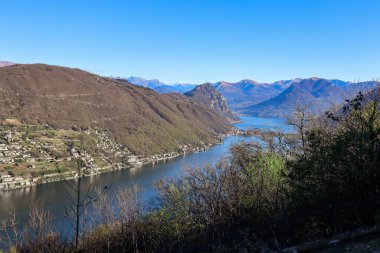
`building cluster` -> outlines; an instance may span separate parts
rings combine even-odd
[[[0,190],[5,190],[16,189],[30,186],[34,186],[36,184],[37,180],[38,179],[34,178],[29,174],[28,177],[15,176],[6,172],[1,174],[1,177]]]
[[[46,147],[45,143],[35,143],[27,138],[23,139],[22,134],[16,131],[7,130],[0,132],[0,165],[3,168],[12,168],[14,164],[19,163],[27,163],[26,169],[31,169],[36,168],[34,164],[36,159],[32,155],[32,146],[38,149],[41,148],[41,154],[45,153],[47,156],[47,153],[42,149]],[[5,190],[19,188],[34,185],[36,182],[35,178],[33,178],[31,173],[27,173],[26,176],[19,176],[15,175],[11,169],[7,169],[9,170],[1,173],[0,182],[0,190]]]
[[[197,146],[190,144],[184,145],[180,145],[178,148],[178,152],[182,154],[195,153],[207,150],[208,149],[214,145],[212,143],[208,143],[200,142],[202,143],[198,146]]]
[[[50,160],[54,158],[50,155],[51,151],[57,151],[55,147],[51,143],[38,140],[30,139],[27,137],[22,138],[22,134],[16,131],[11,131],[9,130],[2,133],[4,137],[0,138],[0,165],[3,164],[24,163],[33,164],[37,158],[45,160]],[[38,152],[38,157],[33,153]]]
[[[97,147],[108,153],[112,153],[114,157],[123,157],[130,154],[131,152],[124,146],[117,143],[111,139],[108,132],[96,128],[94,129],[90,129],[85,133],[89,134],[93,134],[96,135],[97,143]]]
[[[0,164],[4,164],[13,163],[15,162],[15,158],[21,158],[25,155],[24,151],[22,147],[16,139],[14,140],[13,136],[14,136],[12,132],[11,131],[7,131],[1,134],[3,135],[2,140],[0,143]]]
[[[39,180],[38,175],[30,173],[29,169],[39,169],[37,170],[43,172],[53,163],[59,163],[63,161],[70,161],[73,159],[80,159],[82,162],[82,172],[86,175],[97,174],[101,168],[96,163],[94,156],[85,151],[73,146],[67,147],[67,152],[62,152],[60,157],[55,156],[59,152],[54,144],[44,138],[34,137],[36,132],[30,131],[30,135],[23,131],[12,130],[4,128],[0,130],[0,190],[6,190],[19,188],[33,185]],[[91,129],[84,133],[96,135],[97,148],[104,152],[99,152],[99,159],[103,160],[110,167],[113,162],[109,157],[121,157],[130,152],[129,151],[111,140],[106,132],[95,129]],[[22,164],[24,171],[23,176],[15,175],[13,169],[16,164]],[[42,180],[49,177],[51,172],[40,173]]]
[[[45,138],[48,133],[30,130],[28,134],[22,130],[21,131],[5,129],[0,129],[0,190],[8,190],[31,186],[41,183],[59,180],[59,175],[56,170],[52,171],[53,163],[58,164],[62,162],[69,162],[73,160],[81,161],[80,166],[81,174],[87,176],[96,174],[107,171],[129,167],[138,167],[144,164],[153,163],[162,160],[171,159],[180,155],[197,152],[204,151],[211,147],[214,143],[202,143],[199,145],[188,144],[179,146],[177,152],[170,152],[146,156],[138,156],[131,153],[128,148],[115,142],[106,130],[94,128],[89,128],[81,133],[89,135],[95,140],[95,145],[92,149],[92,152],[85,147],[80,147],[76,139],[61,147],[59,152],[56,147],[63,144],[56,145],[49,138]],[[15,175],[13,168],[17,167],[17,164],[21,164],[23,169],[23,176]],[[77,168],[66,167],[65,173],[73,173]],[[224,137],[220,135],[220,140]]]

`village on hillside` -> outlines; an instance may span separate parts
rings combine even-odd
[[[139,167],[145,164],[152,163],[162,160],[171,159],[180,155],[197,152],[205,151],[217,143],[203,143],[199,146],[188,144],[178,145],[178,151],[146,156],[138,156],[133,154],[125,147],[114,142],[107,131],[94,128],[88,128],[85,130],[71,130],[55,129],[47,125],[42,126],[26,125],[20,123],[14,124],[0,124],[0,191],[2,191],[35,186],[39,184],[73,178],[80,176],[90,176],[109,171],[134,167]],[[228,135],[241,135],[242,133],[235,128],[232,128]],[[78,161],[81,161],[80,168],[78,174]],[[226,135],[222,135],[218,138],[223,139]]]

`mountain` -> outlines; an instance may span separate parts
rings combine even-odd
[[[218,112],[222,115],[226,117],[231,121],[235,121],[239,120],[239,118],[231,112],[231,111],[228,107],[225,99],[221,93],[221,92],[216,89],[213,85],[209,83],[205,83],[205,84],[197,86],[192,90],[188,92],[187,91],[184,95],[192,98],[198,101],[203,104],[208,106]]]
[[[356,94],[360,91],[366,91],[372,89],[373,89],[379,85],[380,83],[376,81],[364,81],[366,82],[361,82],[355,83],[347,82],[346,85],[342,86],[341,87],[341,88],[345,94]]]
[[[0,69],[0,122],[9,119],[15,119],[27,124],[47,124],[55,128],[64,129],[74,128],[79,129],[90,127],[100,128],[109,132],[114,140],[125,146],[134,154],[143,155],[177,150],[179,145],[190,144],[195,145],[215,141],[220,133],[225,133],[229,127],[226,119],[213,110],[180,94],[159,94],[150,89],[134,86],[128,82],[100,76],[77,69],[39,64],[15,65]]]
[[[349,97],[357,91],[363,90],[367,90],[376,86],[377,82],[364,82],[355,84],[338,80],[331,80],[313,77],[308,79],[296,79],[292,80],[291,85],[278,95],[272,98],[258,104],[241,108],[241,113],[253,116],[283,116],[290,113],[298,106],[311,106],[311,109],[316,110],[327,110],[328,106],[334,103],[341,102],[347,97]]]
[[[160,82],[159,80],[155,79],[149,80],[139,77],[130,77],[126,79],[126,80],[132,84],[148,88],[153,89],[153,90],[158,87],[166,84]]]
[[[275,86],[270,84],[264,83],[259,83],[255,81],[246,79],[238,82],[232,83],[224,81],[218,82],[214,85],[223,95],[227,100],[227,102],[231,109],[238,111],[242,108],[262,102],[275,96],[281,93],[282,90],[284,90],[284,87],[280,85]]]
[[[0,67],[4,67],[14,65],[14,63],[7,61],[0,61]]]
[[[196,85],[190,84],[174,84],[172,85],[162,85],[155,88],[154,90],[161,94],[172,93],[178,93],[183,94],[192,89],[195,87],[196,87]]]
[[[126,79],[126,80],[132,84],[149,88],[154,90],[161,94],[172,93],[178,93],[182,94],[192,89],[197,85],[189,84],[184,84],[178,83],[171,85],[170,85],[163,83],[156,79],[149,80],[139,77],[130,77]]]

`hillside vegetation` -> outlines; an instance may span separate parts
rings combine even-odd
[[[219,135],[225,133],[228,129],[227,120],[216,112],[200,103],[195,103],[188,98],[178,94],[158,94],[152,90],[132,85],[127,82],[99,76],[81,70],[41,64],[33,64],[31,65],[14,65],[0,68],[0,121],[15,119],[23,123],[31,125],[46,125],[58,129],[85,129],[89,127],[102,129],[110,132],[114,141],[125,146],[133,153],[139,155],[155,154],[165,152],[176,151],[180,145],[198,145],[217,142]]]

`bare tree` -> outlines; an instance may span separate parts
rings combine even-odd
[[[105,194],[108,187],[106,185],[100,193],[100,195],[95,197],[91,196],[90,194],[92,187],[91,183],[85,187],[87,188],[82,190],[82,182],[84,162],[82,158],[80,157],[76,159],[76,169],[75,167],[76,175],[75,174],[76,180],[69,180],[64,176],[59,167],[59,163],[56,163],[57,170],[61,177],[68,187],[69,190],[64,193],[69,203],[65,211],[66,216],[69,220],[74,222],[75,247],[78,252],[79,246],[79,240],[81,227],[82,217],[85,212],[87,207],[99,199],[101,195]]]
[[[64,245],[60,239],[58,233],[54,229],[52,221],[53,218],[50,212],[43,207],[43,201],[37,201],[32,204],[30,208],[29,217],[24,230],[23,243],[22,248],[26,248],[33,252],[56,251],[55,250],[63,249]]]
[[[315,119],[311,111],[311,105],[301,106],[297,105],[295,111],[291,116],[287,118],[287,124],[294,127],[299,135],[300,136],[301,144],[302,155],[306,157],[306,133],[309,125],[312,120]]]
[[[0,245],[2,245],[9,248],[13,245],[17,245],[19,242],[21,238],[20,238],[22,233],[20,233],[19,228],[17,221],[16,214],[16,209],[12,208],[8,210],[8,218],[4,219],[0,222]]]
[[[123,234],[130,230],[130,232],[132,237],[132,241],[133,247],[134,252],[138,252],[139,247],[138,243],[139,225],[142,218],[144,214],[144,206],[143,201],[141,195],[141,188],[136,183],[130,186],[122,189],[118,192],[117,197],[119,205],[120,211],[119,217],[121,224]]]

